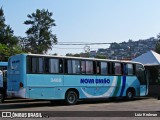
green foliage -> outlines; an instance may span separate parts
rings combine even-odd
[[[56,26],[55,21],[55,20],[51,18],[53,14],[47,10],[42,9],[42,10],[37,9],[36,12],[37,13],[32,13],[30,16],[30,14],[26,17],[30,18],[24,22],[25,25],[29,25],[31,26],[26,32],[27,36],[27,40],[25,49],[29,52],[33,53],[38,54],[46,53],[49,49],[52,49],[53,44],[56,44],[57,42],[57,40],[56,35],[52,34],[52,32],[51,28],[54,26]]]
[[[0,9],[0,30],[2,31],[5,26],[6,26],[4,22],[5,22],[5,19],[2,7]]]
[[[5,19],[2,7],[0,10],[0,43],[3,44],[7,45],[9,47],[13,47],[11,46],[17,45],[18,41],[17,37],[14,36],[14,32],[11,28],[10,26],[5,24]]]
[[[80,57],[82,55],[78,54],[67,53],[66,56],[76,57]]]
[[[5,20],[4,13],[2,8],[0,8],[0,61],[8,61],[8,58],[12,55],[20,53],[22,53],[22,51],[20,47],[17,47],[18,43],[19,42],[17,37],[15,35],[14,37],[14,32],[11,28],[10,26],[5,24]]]
[[[121,48],[120,44],[114,42],[114,43],[111,44],[110,48],[115,49],[120,49]]]
[[[157,36],[158,41],[155,47],[155,52],[159,53],[160,55],[160,32]]]
[[[90,57],[89,53],[83,53],[77,54],[67,53],[66,56],[77,57],[84,57],[89,58]],[[95,57],[95,58],[102,59],[106,59],[108,58],[104,55],[99,55],[98,53]]]
[[[159,53],[160,55],[160,42],[157,42],[157,43],[155,47],[155,52]]]
[[[98,53],[95,57],[95,58],[102,59],[106,59],[108,58],[104,55],[98,55]]]
[[[8,61],[8,58],[13,55],[23,53],[23,50],[22,52],[21,47],[17,46],[10,47],[6,46],[8,45],[0,44],[0,61]]]

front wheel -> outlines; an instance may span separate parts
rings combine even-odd
[[[4,94],[2,93],[0,93],[0,103],[3,103],[4,101]]]
[[[126,96],[127,100],[133,100],[134,96],[134,94],[133,90],[129,89],[128,91],[127,89]]]
[[[78,97],[77,93],[74,91],[68,91],[66,94],[65,99],[67,104],[69,105],[73,105],[77,103]]]

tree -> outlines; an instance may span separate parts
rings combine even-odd
[[[66,56],[76,57],[80,57],[82,55],[78,54],[67,53]]]
[[[95,58],[102,59],[106,59],[108,58],[104,55],[99,55],[98,53],[95,57]]]
[[[55,44],[57,43],[57,39],[56,35],[52,34],[52,32],[51,28],[54,26],[56,26],[55,21],[55,20],[51,18],[53,14],[53,13],[43,9],[41,10],[37,9],[36,12],[36,13],[29,14],[26,16],[30,19],[25,21],[24,22],[25,25],[30,25],[31,27],[26,31],[27,37],[27,41],[26,48],[29,52],[37,54],[41,54],[45,53],[50,49],[52,49],[53,44]]]
[[[158,42],[157,42],[155,47],[155,51],[160,54],[160,32],[157,36]]]
[[[1,31],[1,35],[4,30],[5,25],[6,26],[4,22],[5,22],[5,19],[2,7],[0,9],[0,31],[1,29],[0,33]]]
[[[4,44],[0,44],[0,61],[8,61],[8,58],[13,55],[18,54],[24,52],[22,51],[20,46],[8,47],[8,46]]]
[[[2,7],[0,9],[0,43],[3,44],[7,45],[9,47],[14,47],[12,46],[17,45],[18,41],[17,37],[15,35],[14,37],[14,32],[10,26],[5,24],[5,20],[4,13]]]
[[[22,53],[22,52],[21,48],[17,46],[19,41],[18,42],[18,38],[14,35],[14,32],[10,26],[5,24],[5,20],[4,13],[2,7],[0,9],[0,61],[8,61],[8,57],[10,57],[10,56],[15,54]]]
[[[121,45],[120,47],[120,44],[117,43],[115,42],[111,44],[110,47],[112,49],[120,49]]]

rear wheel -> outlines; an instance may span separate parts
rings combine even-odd
[[[69,91],[66,93],[65,100],[68,105],[73,105],[77,103],[78,97],[77,93],[74,91]]]
[[[2,93],[0,93],[0,103],[3,103],[4,101],[4,94]]]
[[[132,89],[128,89],[126,93],[126,96],[127,100],[133,100],[134,96],[134,91]]]

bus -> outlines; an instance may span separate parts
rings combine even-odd
[[[7,75],[7,70],[8,62],[0,62],[0,102],[1,104],[4,100],[4,99],[6,96],[7,82],[6,73]]]
[[[0,69],[1,71],[6,70],[7,70],[8,62],[0,62]]]
[[[148,83],[146,78],[146,74],[144,66],[140,63],[128,61],[111,60],[90,58],[75,57],[57,56],[46,55],[28,54],[18,54],[10,57],[8,62],[7,77],[8,78],[7,83],[7,95],[13,97],[28,98],[32,99],[55,100],[65,100],[66,103],[70,105],[76,104],[78,100],[83,99],[90,99],[116,97],[125,97],[130,100],[137,96],[146,96],[148,93]]]

